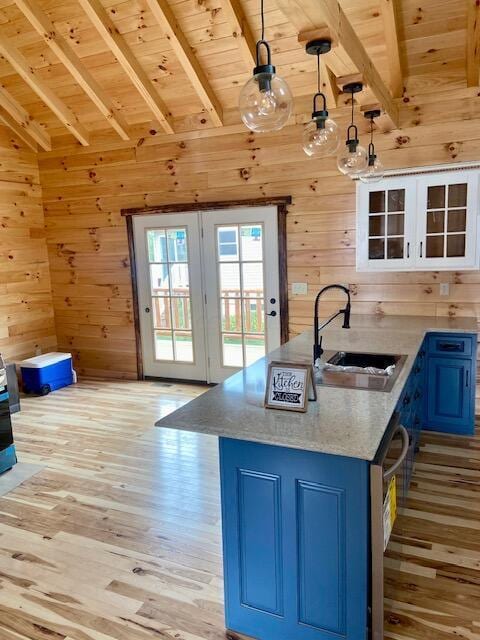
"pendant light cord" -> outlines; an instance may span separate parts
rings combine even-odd
[[[260,4],[261,12],[261,40],[264,40],[265,38],[265,30],[264,11],[264,0],[261,0],[261,6]]]
[[[354,125],[354,93],[352,90],[351,95],[351,125]]]
[[[320,76],[321,72],[320,63],[320,53],[321,52],[317,51],[317,92],[320,93],[321,91],[321,80]]]

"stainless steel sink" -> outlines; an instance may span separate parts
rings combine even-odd
[[[315,383],[319,385],[388,392],[392,389],[399,374],[406,360],[406,355],[401,355],[349,352],[325,353],[327,368],[315,369]],[[342,367],[355,367],[354,371],[346,370]]]

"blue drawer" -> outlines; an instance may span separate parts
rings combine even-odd
[[[430,355],[437,355],[446,356],[450,355],[455,356],[471,356],[473,349],[473,338],[470,336],[463,336],[443,334],[431,334],[428,339],[429,341],[428,350]]]

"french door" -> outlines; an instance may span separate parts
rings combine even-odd
[[[280,345],[280,330],[277,209],[272,206],[251,208],[137,216],[133,220],[140,327],[144,373],[148,376],[219,382]]]

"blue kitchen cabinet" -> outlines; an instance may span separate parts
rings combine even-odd
[[[472,388],[474,384],[472,363],[471,359],[453,358],[437,356],[431,356],[428,363],[428,387],[427,414],[425,428],[452,433],[467,435],[474,435],[474,422],[471,410],[472,404],[471,400]]]
[[[428,355],[427,376],[424,429],[463,435],[473,435],[475,428],[475,398],[477,341],[475,335],[433,334],[428,337]]]
[[[264,640],[323,640],[339,637],[362,640],[366,637],[369,582],[369,463],[361,460],[224,438],[220,438],[220,459],[222,498],[226,608],[227,628]]]

